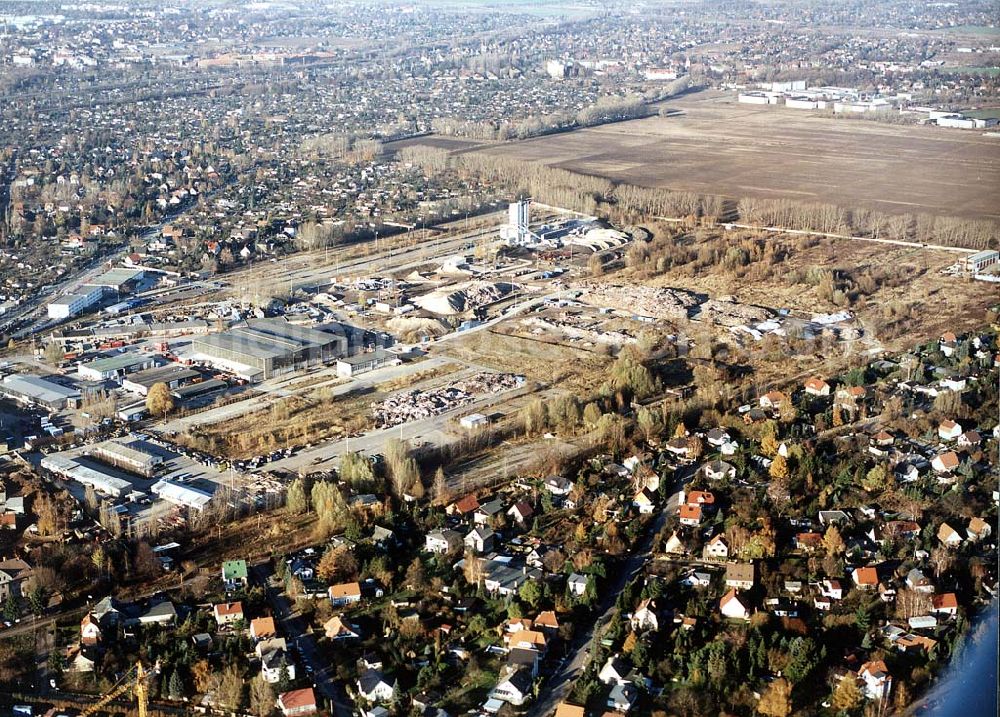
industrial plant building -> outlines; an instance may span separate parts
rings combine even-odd
[[[133,353],[128,353],[97,359],[79,366],[78,373],[82,379],[97,381],[120,379],[128,374],[157,366],[163,361],[158,357]]]
[[[145,477],[151,477],[158,466],[164,462],[163,457],[151,451],[149,446],[139,439],[131,438],[109,440],[96,444],[90,451],[91,455],[110,465],[121,468]]]
[[[24,374],[13,374],[5,377],[0,384],[0,393],[23,404],[36,406],[51,410],[61,410],[69,405],[73,406],[81,399],[81,390],[70,388],[36,375]]]
[[[135,289],[145,276],[144,270],[132,268],[123,267],[111,269],[90,282],[92,285],[104,287],[114,292],[119,295],[127,293]]]
[[[400,364],[402,362],[397,355],[377,347],[375,350],[340,359],[336,362],[337,376],[344,378],[349,378],[356,375],[387,366]]]
[[[516,245],[524,245],[536,242],[538,238],[533,235],[530,229],[530,200],[521,200],[508,205],[508,222],[501,227],[500,235],[503,240]]]
[[[131,374],[122,381],[122,387],[127,390],[143,396],[147,395],[151,387],[157,383],[163,383],[172,390],[202,378],[202,373],[194,369],[173,364],[146,369]]]
[[[104,273],[89,283],[81,286],[74,292],[55,299],[47,305],[48,317],[54,319],[64,319],[73,317],[98,304],[108,295],[118,297],[134,289],[145,276],[145,272],[141,269],[115,268]]]
[[[48,316],[52,319],[66,319],[77,315],[102,301],[105,294],[104,286],[88,285],[82,285],[77,292],[62,296],[54,300],[47,305]]]
[[[248,321],[223,332],[193,339],[192,348],[197,357],[206,359],[221,369],[230,371],[251,380],[263,380],[289,372],[333,361],[347,353],[347,338],[342,334],[331,333],[293,324],[281,319],[260,319]]]
[[[996,250],[983,250],[964,257],[962,264],[965,271],[972,274],[977,274],[1000,262],[1000,253]]]
[[[192,486],[165,480],[161,480],[153,485],[150,490],[153,494],[166,501],[176,505],[200,511],[208,505],[212,498],[212,494],[204,490]]]
[[[68,480],[72,480],[91,487],[97,492],[115,498],[120,498],[133,490],[133,485],[128,481],[113,475],[95,466],[86,464],[79,459],[57,453],[53,453],[43,458],[41,462],[41,467]]]

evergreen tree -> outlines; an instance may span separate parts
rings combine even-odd
[[[3,611],[5,619],[11,623],[20,617],[21,612],[19,599],[16,596],[12,595],[4,602]]]
[[[279,678],[277,684],[278,691],[282,693],[288,691],[292,685],[292,681],[289,667],[286,659],[283,656],[280,665]]]
[[[179,669],[175,669],[171,675],[168,684],[168,698],[174,700],[181,700],[185,695],[183,681]]]

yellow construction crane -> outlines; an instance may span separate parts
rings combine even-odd
[[[158,662],[151,671],[146,671],[141,662],[137,662],[135,666],[119,679],[111,689],[96,702],[82,711],[78,717],[88,717],[94,714],[130,690],[132,690],[138,704],[138,717],[147,717],[148,697],[146,683],[150,676],[159,672]]]

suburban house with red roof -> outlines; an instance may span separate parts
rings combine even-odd
[[[829,384],[821,378],[817,377],[812,377],[805,382],[804,388],[806,393],[813,396],[829,396],[831,391]]]
[[[244,613],[242,603],[238,601],[234,602],[219,603],[213,606],[213,614],[217,623],[219,626],[228,625],[244,619]]]
[[[932,596],[932,612],[936,614],[942,614],[950,616],[956,615],[958,611],[958,602],[955,593],[948,593],[936,594]]]
[[[858,589],[867,590],[872,590],[876,588],[879,582],[877,570],[873,567],[861,567],[853,569],[852,578]]]
[[[277,700],[277,706],[285,717],[295,717],[315,713],[317,710],[317,702],[315,693],[312,687],[282,693]]]
[[[857,674],[864,684],[864,692],[869,699],[883,700],[888,698],[891,692],[892,678],[883,660],[877,660],[864,663]]]
[[[939,425],[938,430],[938,434],[941,440],[948,441],[954,440],[963,434],[964,430],[960,424],[952,420],[944,420]]]
[[[745,600],[738,595],[735,589],[731,589],[720,601],[720,611],[728,618],[748,620],[750,616],[750,606]]]

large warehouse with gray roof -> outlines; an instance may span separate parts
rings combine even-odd
[[[202,357],[221,368],[253,380],[263,380],[285,373],[331,362],[347,353],[347,339],[345,335],[332,333],[290,323],[283,319],[258,319],[247,321],[226,331],[197,338],[192,341],[192,350],[198,358]]]

